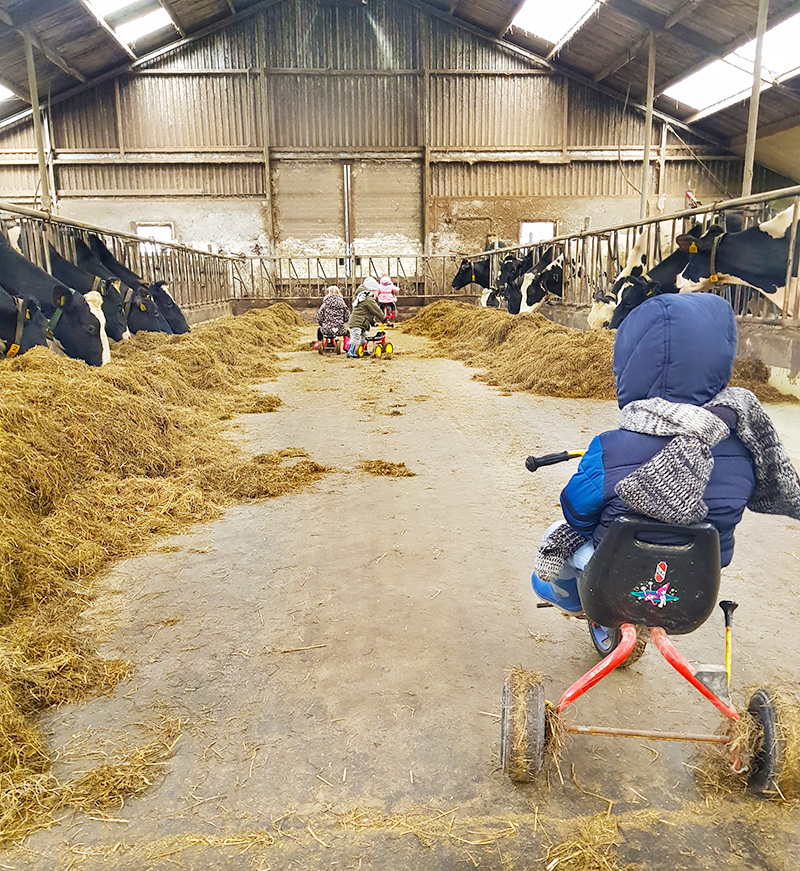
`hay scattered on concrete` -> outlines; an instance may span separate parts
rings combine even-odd
[[[616,858],[617,849],[622,841],[616,818],[608,813],[579,820],[579,838],[565,841],[548,848],[542,860],[546,869],[562,871],[622,871],[633,866],[621,866]]]
[[[112,363],[98,370],[40,348],[0,364],[0,482],[4,495],[3,521],[0,527],[0,842],[29,830],[28,816],[38,809],[52,809],[65,795],[50,775],[50,759],[30,716],[47,707],[108,693],[131,672],[128,662],[98,656],[81,615],[91,599],[94,578],[113,561],[139,553],[158,535],[177,533],[191,523],[211,519],[235,501],[284,495],[315,481],[327,471],[296,447],[248,458],[223,436],[224,421],[239,413],[263,413],[279,408],[280,398],[253,390],[249,385],[279,375],[278,351],[293,343],[302,320],[287,306],[281,305],[235,318],[223,318],[183,336],[144,334],[113,347]],[[108,796],[138,791],[134,760],[127,760],[72,789],[75,801],[87,807],[100,781],[109,785]]]
[[[364,460],[359,463],[359,468],[368,473],[377,476],[400,477],[415,477],[417,473],[411,470],[403,463],[396,463],[379,460]]]
[[[613,366],[614,331],[583,331],[559,325],[536,313],[513,316],[497,310],[450,301],[440,301],[428,306],[403,325],[402,330],[434,339],[446,355],[483,370],[476,378],[506,391],[521,391],[542,395],[567,398],[616,399]],[[767,384],[769,370],[761,361],[746,359],[736,362],[731,384],[751,389],[762,401],[779,402],[796,401]]]

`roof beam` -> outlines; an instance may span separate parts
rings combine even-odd
[[[598,82],[616,72],[632,60],[644,47],[648,43],[649,35],[646,35],[634,45],[616,57],[598,72],[594,76],[594,81]],[[664,20],[663,29],[668,30],[692,13],[704,0],[689,0]]]
[[[225,0],[226,4],[231,12],[232,14],[236,14],[237,10],[233,2],[233,0]]]
[[[87,0],[81,0],[82,5],[92,16],[97,22],[99,26],[103,29],[132,60],[138,60],[137,56],[133,51],[128,44],[121,40],[115,31],[105,20],[102,16],[97,14],[91,5]]]
[[[517,15],[525,4],[526,0],[517,0],[513,4],[509,13],[502,21],[502,23],[495,32],[495,36],[502,37],[507,32]]]
[[[187,34],[175,12],[172,0],[160,0],[161,6],[166,10],[179,34],[182,38],[186,38]]]
[[[34,46],[49,60],[63,71],[82,83],[86,82],[86,78],[81,72],[75,68],[50,44],[41,40],[29,26],[18,25],[5,9],[5,2],[0,2],[0,21],[15,31]]]
[[[722,57],[726,52],[725,47],[711,40],[690,28],[674,22],[670,28],[666,27],[667,17],[643,5],[636,0],[607,0],[606,5],[628,18],[642,25],[658,34],[669,33],[677,39],[702,51],[711,56]]]

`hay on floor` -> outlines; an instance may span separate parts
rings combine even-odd
[[[433,339],[447,355],[484,371],[475,377],[505,391],[522,391],[542,395],[567,398],[616,399],[612,364],[615,331],[583,331],[559,325],[536,313],[512,315],[493,309],[444,300],[425,307],[402,327],[406,331]],[[744,359],[735,362],[731,385],[750,388],[761,401],[779,402],[795,401],[767,384],[769,370],[760,360]]]
[[[359,468],[371,475],[393,477],[409,477],[416,476],[417,473],[411,470],[403,463],[396,463],[379,460],[364,460],[359,463]]]
[[[100,658],[83,624],[82,613],[92,597],[94,578],[113,561],[141,552],[155,536],[179,532],[192,522],[209,520],[235,501],[283,495],[310,484],[329,471],[295,447],[249,458],[224,436],[224,423],[237,413],[264,413],[280,407],[280,398],[254,390],[250,385],[279,375],[278,352],[292,347],[302,320],[287,305],[203,324],[184,336],[142,334],[112,347],[112,364],[97,369],[38,347],[15,359],[0,361],[0,485],[4,493],[0,543],[0,843],[32,829],[31,816],[46,824],[52,809],[65,801],[65,788],[51,778],[48,752],[30,717],[45,708],[109,692],[131,672],[128,662]],[[70,803],[83,807],[118,804],[118,797],[144,789],[151,752],[90,775],[81,784],[72,784]],[[102,783],[106,798],[96,798]]]

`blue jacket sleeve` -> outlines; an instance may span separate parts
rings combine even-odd
[[[587,536],[591,535],[598,523],[604,504],[604,483],[605,475],[602,444],[599,435],[592,440],[575,473],[569,481],[559,497],[564,516],[568,524],[577,531]]]

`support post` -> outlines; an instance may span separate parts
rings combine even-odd
[[[423,74],[422,81],[422,98],[419,102],[420,108],[420,131],[422,138],[422,154],[423,160],[421,184],[422,188],[421,204],[422,214],[421,226],[422,232],[423,252],[426,257],[429,253],[429,208],[431,151],[430,144],[430,123],[431,87],[428,27],[428,20],[422,13],[418,13],[418,25],[420,37],[420,54]]]
[[[273,200],[271,184],[271,137],[269,103],[269,94],[267,64],[267,55],[265,29],[263,14],[257,17],[258,50],[260,57],[260,96],[264,171],[264,190],[267,203],[267,213],[266,220],[268,236],[270,240],[271,252],[275,251]]]
[[[645,121],[640,207],[640,218],[647,218],[647,203],[649,191],[650,154],[652,130],[655,72],[656,52],[655,33],[651,30],[648,36],[648,65]]]
[[[752,87],[750,101],[743,175],[742,196],[750,196],[752,188],[753,172],[760,94],[763,40],[768,14],[769,0],[760,0],[758,12],[756,40]]]
[[[31,98],[32,114],[37,153],[41,194],[41,203],[43,211],[49,212],[52,206],[44,149],[37,81],[36,73],[31,42],[27,38],[23,38],[27,67],[29,88]]]

